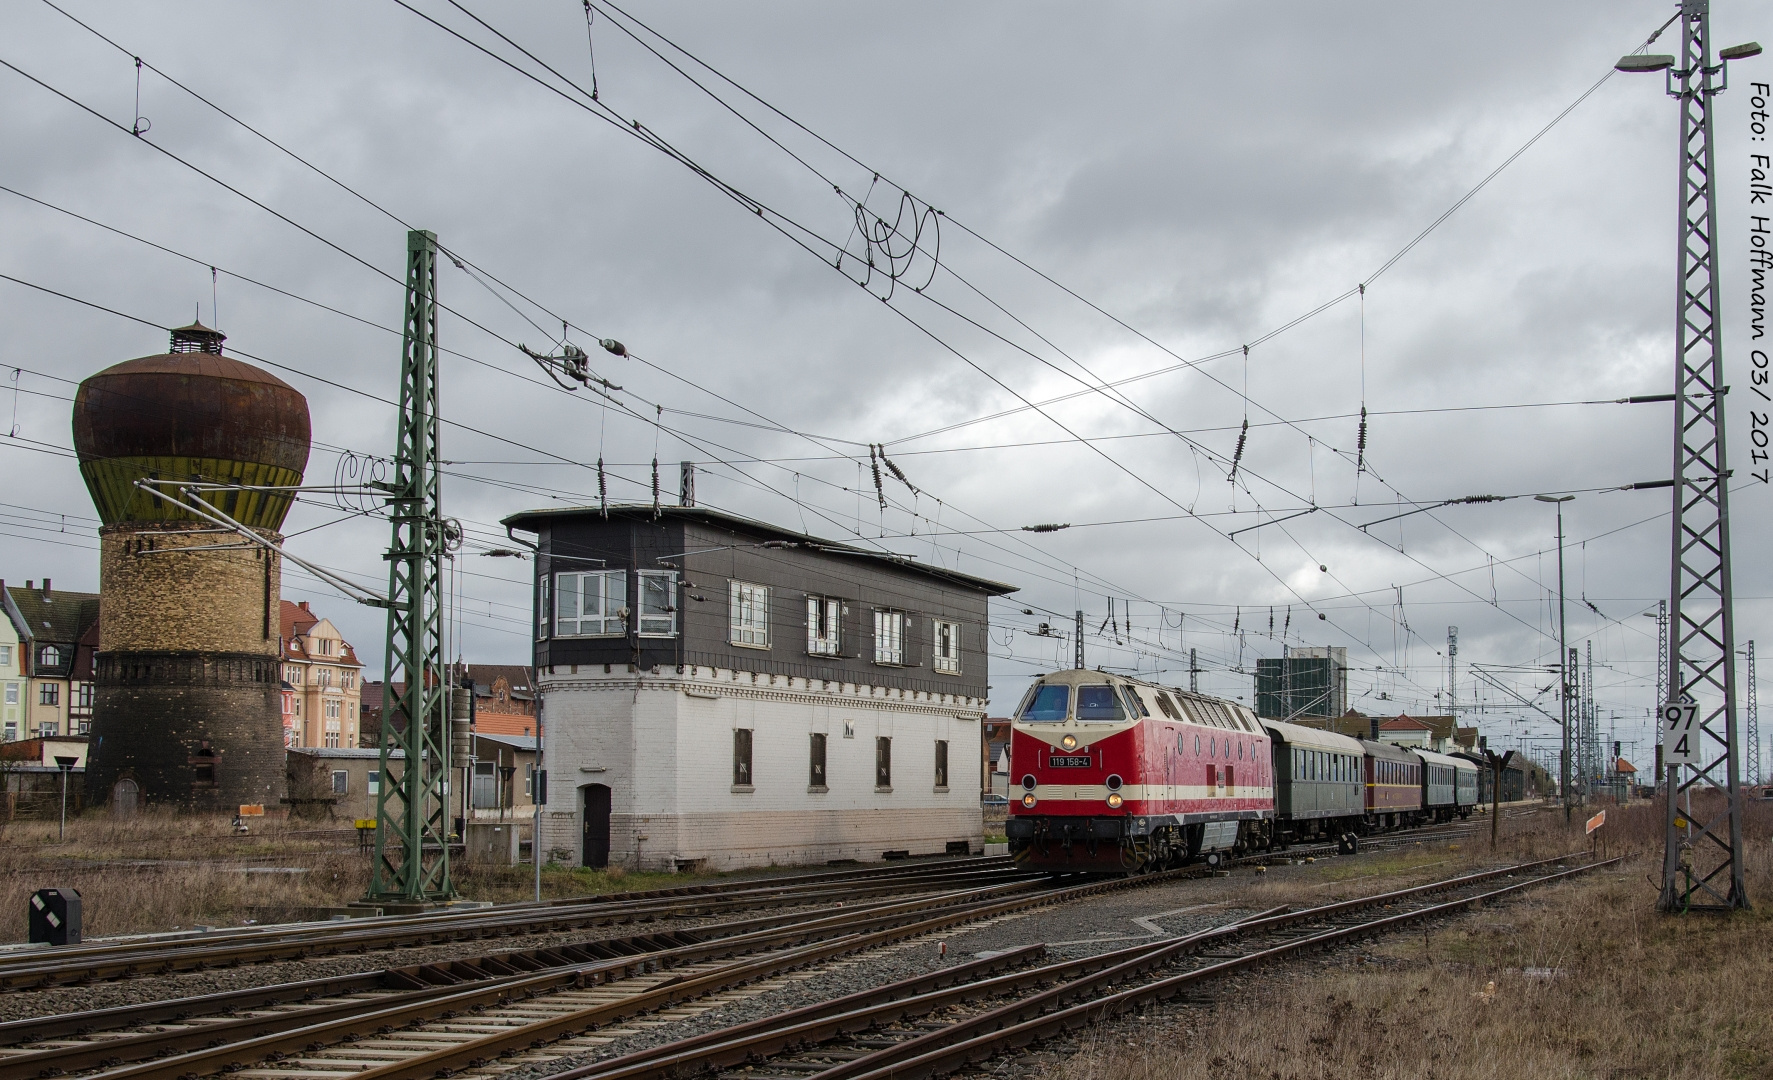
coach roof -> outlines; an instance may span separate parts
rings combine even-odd
[[[1363,753],[1361,743],[1353,738],[1325,730],[1263,718],[1260,722],[1275,740],[1289,746],[1359,756]]]

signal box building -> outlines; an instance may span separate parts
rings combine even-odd
[[[656,869],[814,863],[977,850],[982,839],[977,757],[988,692],[988,598],[1016,591],[1012,586],[698,507],[614,506],[525,512],[506,519],[508,528],[536,534],[536,668],[548,785],[541,849],[565,861]]]

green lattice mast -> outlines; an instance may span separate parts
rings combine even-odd
[[[380,761],[381,776],[375,856],[368,900],[420,903],[455,897],[449,866],[447,673],[442,648],[442,562],[448,541],[440,506],[436,280],[437,237],[429,231],[409,231],[399,424],[392,480],[385,485],[392,528]],[[404,752],[396,770],[389,758],[395,749]]]

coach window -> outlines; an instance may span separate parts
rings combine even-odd
[[[739,728],[734,730],[733,747],[733,789],[737,791],[748,791],[753,789],[753,730]]]

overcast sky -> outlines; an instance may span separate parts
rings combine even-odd
[[[1370,712],[1444,711],[1446,628],[1460,627],[1460,703],[1474,704],[1469,663],[1529,669],[1557,661],[1552,508],[1523,497],[1357,526],[1450,497],[1565,492],[1571,644],[1592,643],[1601,722],[1649,760],[1657,598],[1668,595],[1669,492],[1595,491],[1670,475],[1672,407],[1606,403],[1672,389],[1675,109],[1657,77],[1615,76],[1381,277],[1375,272],[1674,13],[1666,0],[1494,4],[758,5],[637,2],[626,10],[803,126],[646,38],[755,125],[736,116],[600,15],[592,29],[600,113],[545,89],[394,3],[63,5],[121,52],[42,3],[6,0],[3,58],[114,123],[0,69],[0,184],[190,256],[183,259],[0,191],[1,272],[165,326],[201,315],[307,395],[315,427],[309,481],[331,482],[344,452],[391,453],[399,337],[232,277],[242,275],[388,328],[399,324],[406,223],[436,231],[445,246],[534,303],[441,268],[443,364],[447,511],[467,523],[461,650],[472,662],[526,661],[529,563],[481,556],[509,512],[594,498],[601,454],[615,499],[650,500],[650,460],[699,462],[701,502],[828,537],[865,542],[1023,587],[993,610],[994,713],[1070,649],[1028,632],[1082,607],[1091,661],[1186,684],[1188,648],[1200,651],[1203,689],[1249,700],[1254,661],[1291,645],[1347,645],[1355,705]],[[67,450],[72,384],[115,362],[165,349],[162,331],[0,280],[11,397],[0,564],[7,582],[53,577],[60,588],[97,589],[95,513]],[[1747,387],[1748,83],[1773,71],[1761,58],[1734,65],[1717,125],[1727,381]],[[1749,393],[1728,399],[1739,643],[1769,632],[1769,485],[1751,480]],[[485,4],[467,6],[586,89],[594,72],[579,0]],[[292,513],[290,550],[373,583],[383,578],[386,527],[318,504]],[[556,391],[510,343],[553,349],[564,318],[617,399]],[[285,594],[331,617],[379,670],[382,619],[300,574],[286,571]],[[902,280],[861,279],[854,199],[907,231],[874,249],[880,267],[925,224]],[[1496,736],[1550,735],[1552,725],[1486,690],[1478,720]],[[1767,3],[1720,2],[1716,41],[1769,38]],[[173,77],[401,219],[391,219],[169,83],[132,56]],[[554,81],[444,0],[409,0],[415,8]],[[920,493],[887,476],[881,513],[866,462],[878,442]],[[762,215],[635,135],[631,120],[750,200]],[[1365,282],[1371,286],[1273,337],[1264,336]],[[983,242],[988,241],[1114,316],[1093,310]],[[1362,474],[1355,445],[1362,402],[1371,413]],[[1532,697],[1553,677],[1498,675]],[[1320,511],[1229,538],[1224,534],[1316,506]],[[621,339],[640,361],[595,349],[597,337]],[[1248,418],[1236,485],[1225,474]]]

